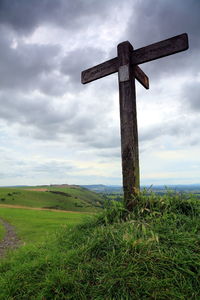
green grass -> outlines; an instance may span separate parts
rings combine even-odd
[[[0,221],[0,242],[3,238],[5,233],[5,230],[3,225]]]
[[[78,199],[82,199],[83,203],[85,202],[90,205],[99,207],[100,206],[102,205],[103,201],[103,199],[101,195],[86,189],[81,187],[66,187],[62,188],[62,187],[59,188],[50,186],[48,189],[50,191],[58,191],[56,190],[70,194],[75,201]]]
[[[186,196],[169,194],[162,197],[153,195],[145,196],[141,195],[137,208],[130,214],[121,206],[115,207],[94,218],[86,223],[70,229],[63,228],[49,239],[38,246],[31,247],[27,246],[17,251],[0,264],[0,299],[60,299],[99,299],[131,299],[178,299],[200,299],[199,279],[200,279],[200,204],[196,199]]]
[[[63,189],[58,187],[53,189],[53,187],[48,189],[48,191],[44,191],[24,190],[24,188],[0,188],[0,204],[18,205],[34,207],[43,208],[49,208],[65,210],[76,211],[94,212],[99,210],[103,200],[101,196],[85,189],[79,188],[65,188]]]
[[[63,227],[70,228],[78,224],[83,220],[88,217],[87,214],[79,213],[62,212],[46,211],[41,211],[21,209],[15,208],[6,208],[2,207],[4,208],[0,208],[0,218],[2,218],[6,221],[15,226],[18,235],[23,243],[28,243],[32,242],[35,243],[39,243],[47,237],[52,235],[57,230]],[[0,227],[0,233],[5,231]]]

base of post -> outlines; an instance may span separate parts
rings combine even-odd
[[[134,188],[133,192],[131,194],[130,191],[126,191],[126,189],[124,189],[124,202],[125,206],[128,211],[133,211],[136,206],[137,206],[139,199],[140,189],[138,188]]]

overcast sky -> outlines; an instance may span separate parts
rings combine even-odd
[[[0,0],[0,185],[29,185],[58,183],[79,184],[121,184],[120,129],[118,83],[117,73],[82,86],[80,79],[81,71],[116,56],[117,45],[126,40],[130,41],[135,49],[187,32],[189,37],[189,50],[141,65],[140,66],[150,78],[150,89],[146,90],[137,82],[137,104],[140,158],[140,175],[142,184],[181,184],[200,183],[200,16],[200,0],[194,0],[33,0]]]

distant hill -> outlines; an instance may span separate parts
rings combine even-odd
[[[22,187],[4,188],[0,188],[0,204],[18,205],[25,206],[43,208],[57,209],[73,211],[84,211],[88,212],[97,211],[103,207],[104,200],[102,196],[98,194],[79,186],[59,185],[53,185],[49,186],[43,186],[27,187],[29,186]]]
[[[163,193],[167,191],[168,190],[174,190],[179,192],[183,192],[196,193],[196,194],[200,193],[200,184],[191,184],[189,185],[154,185],[150,186],[144,185],[141,186],[141,190],[145,189],[150,190],[156,193]],[[98,184],[94,185],[83,185],[82,187],[86,188],[92,191],[97,193],[114,194],[123,194],[123,191],[122,186],[112,185],[107,185]]]
[[[107,194],[114,193],[118,193],[122,194],[123,192],[123,190],[121,186],[113,185],[106,185],[99,184],[95,185],[81,185],[81,187],[83,187],[94,192],[99,193],[103,193]]]
[[[200,184],[192,184],[188,185],[153,185],[149,187],[145,186],[140,187],[143,189],[146,188],[148,191],[148,189],[153,191],[153,192],[161,194],[166,193],[167,190],[179,192],[190,193],[195,194],[199,194],[200,192]]]

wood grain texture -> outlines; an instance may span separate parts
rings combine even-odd
[[[136,64],[141,64],[147,62],[160,58],[174,54],[183,51],[187,50],[189,46],[188,43],[188,37],[186,33],[180,35],[158,42],[150,45],[133,51],[132,56],[132,63],[138,65]]]
[[[117,57],[100,64],[86,70],[81,73],[81,81],[84,85],[85,84],[98,79],[109,75],[118,71],[118,61]]]
[[[140,67],[136,65],[135,68],[133,65],[134,69],[134,74],[136,79],[142,84],[144,88],[149,89],[149,79],[147,75],[142,71]]]
[[[118,71],[119,67],[119,65],[118,58],[116,57],[112,59],[100,64],[83,71],[81,74],[81,80],[82,84],[86,84],[88,83],[104,77],[114,73]],[[141,70],[139,66],[138,65],[135,69],[135,77],[147,90],[149,87],[149,80],[146,74]]]
[[[119,92],[120,112],[121,134],[121,145],[122,167],[124,198],[125,204],[127,209],[132,210],[134,206],[133,196],[137,194],[139,190],[139,163],[138,140],[137,120],[136,105],[135,83],[134,68],[131,64],[131,56],[133,49],[132,45],[128,42],[123,42],[117,46],[118,52],[118,56],[119,66],[129,65],[129,80],[125,81],[120,81],[120,73],[118,77],[119,79]]]
[[[131,61],[133,65],[137,65],[160,58],[174,54],[188,49],[188,37],[186,33],[180,35],[152,44],[151,45],[134,50],[132,53]],[[85,70],[81,74],[81,83],[85,84],[98,79],[109,75],[114,73],[118,71],[119,65],[118,57],[109,60],[105,62]],[[147,82],[148,78],[141,69],[137,66],[135,77],[146,89],[148,85]]]

